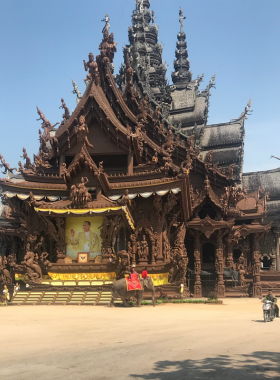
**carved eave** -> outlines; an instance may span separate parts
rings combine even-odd
[[[197,218],[187,223],[188,227],[199,231],[205,234],[205,235],[208,239],[216,230],[223,229],[230,229],[234,226],[235,220],[235,219],[228,220],[228,221],[221,220],[217,220],[211,219],[208,215],[203,219]]]
[[[192,208],[194,210],[200,206],[208,199],[216,206],[221,210],[225,209],[224,208],[220,201],[220,199],[213,190],[209,183],[209,186],[206,187],[205,185],[204,189],[201,192],[197,200],[193,203]]]
[[[83,216],[88,215],[111,215],[118,214],[122,216],[123,220],[126,225],[130,230],[134,230],[134,221],[130,212],[129,208],[126,206],[118,205],[114,202],[107,200],[110,202],[106,202],[104,198],[100,201],[94,201],[89,203],[87,208],[81,209],[68,208],[60,209],[49,207],[50,208],[38,207],[34,207],[34,209],[38,214],[43,215],[50,215],[58,217],[58,216],[63,217],[67,215]],[[103,206],[107,204],[107,206]]]
[[[118,89],[112,74],[110,70],[108,70],[106,74],[106,79],[108,80],[108,84],[110,88],[111,88],[116,102],[120,107],[125,117],[129,119],[131,123],[135,124],[136,126],[137,122],[136,116],[131,112],[131,111],[124,100],[121,91]],[[113,101],[112,104],[114,104]]]
[[[62,183],[59,184],[42,182],[43,183],[25,181],[17,182],[10,181],[5,179],[0,179],[0,185],[3,192],[9,191],[14,193],[18,193],[29,194],[31,190],[35,194],[40,194],[45,193],[49,195],[55,194],[61,196],[68,195],[68,190],[66,185]]]
[[[266,225],[262,225],[258,223],[246,224],[244,224],[240,226],[234,226],[232,229],[236,235],[238,232],[238,234],[245,239],[249,234],[265,234],[269,232],[271,228],[272,224],[272,222]]]
[[[129,189],[129,193],[153,192],[162,190],[166,190],[174,188],[182,188],[182,180],[171,178],[163,178],[159,179],[145,181],[129,182],[120,182],[111,184],[110,189],[110,195],[114,195],[123,194],[124,190]]]
[[[55,133],[59,143],[60,152],[63,152],[68,149],[69,144],[73,146],[72,141],[75,145],[74,134],[74,127],[78,124],[78,120],[81,115],[85,116],[88,122],[92,117],[98,120],[103,131],[107,134],[110,139],[116,143],[116,145],[122,148],[126,151],[130,151],[130,139],[128,135],[128,131],[118,119],[101,87],[97,86],[92,80],[88,86],[85,94],[68,121]]]

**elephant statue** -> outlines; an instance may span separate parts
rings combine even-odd
[[[124,306],[128,306],[126,300],[134,296],[137,300],[137,306],[140,306],[143,298],[144,291],[148,290],[152,292],[152,296],[153,306],[155,306],[155,290],[152,279],[149,277],[144,279],[140,279],[141,286],[143,290],[137,290],[127,291],[127,286],[126,279],[124,278],[115,281],[112,287],[112,297],[111,301],[110,306],[114,306],[114,300],[118,298],[121,298],[123,302]]]

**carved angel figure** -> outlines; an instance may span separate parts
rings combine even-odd
[[[92,78],[94,80],[96,85],[100,85],[100,77],[99,75],[97,62],[94,61],[94,56],[92,52],[90,52],[88,58],[89,56],[89,61],[87,62],[84,60],[83,60],[85,71],[88,71],[89,69],[89,72],[84,80],[85,83],[89,82]]]
[[[77,135],[77,140],[78,144],[93,148],[93,145],[89,143],[87,135],[89,134],[88,126],[87,125],[85,119],[86,118],[82,115],[79,119],[79,126],[76,126],[75,128],[75,132]]]

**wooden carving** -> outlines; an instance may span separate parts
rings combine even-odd
[[[89,134],[88,126],[87,125],[85,119],[86,118],[82,115],[79,119],[79,125],[75,127],[75,133],[77,136],[77,143],[78,143],[80,147],[89,147],[93,148],[93,145],[89,143],[87,135]]]
[[[82,176],[81,181],[78,185],[72,185],[70,189],[70,199],[74,208],[85,208],[87,205],[92,199],[91,195],[88,191],[85,185],[89,182],[87,177],[83,177]]]
[[[1,255],[0,258],[0,284],[7,285],[11,284],[12,283],[12,279],[10,275],[10,273],[6,266],[8,262],[6,256],[2,257]]]
[[[5,171],[4,169],[4,172],[1,173],[6,174],[7,174],[7,172],[13,173],[13,169],[14,170],[18,171],[17,170],[16,168],[11,168],[9,164],[5,162],[5,161],[4,157],[0,154],[0,158],[1,162],[0,167],[4,167]]]
[[[100,76],[99,74],[97,62],[94,61],[94,57],[93,53],[89,53],[89,57],[88,55],[89,60],[87,63],[85,60],[83,61],[84,65],[85,71],[89,71],[86,78],[84,80],[85,84],[86,83],[92,79],[93,79],[95,83],[97,86],[100,85]]]

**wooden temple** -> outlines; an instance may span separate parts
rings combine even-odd
[[[108,15],[96,60],[90,52],[88,62],[84,61],[86,90],[83,95],[77,90],[77,105],[71,116],[63,98],[61,106],[64,110],[63,121],[58,125],[53,125],[38,107],[37,111],[41,122],[39,151],[32,161],[23,147],[23,163],[19,162],[20,175],[13,175],[13,170],[1,156],[2,164],[8,176],[0,180],[3,207],[5,212],[0,224],[1,239],[6,243],[0,257],[0,284],[9,284],[21,281],[33,289],[43,291],[103,290],[109,292],[112,282],[126,274],[132,264],[139,274],[146,267],[157,288],[172,296],[179,295],[180,284],[184,285],[184,296],[202,297],[215,290],[220,298],[230,295],[250,295],[259,298],[266,288],[261,277],[261,260],[260,245],[271,228],[271,223],[265,223],[268,196],[261,187],[254,191],[247,191],[240,181],[242,163],[240,156],[234,156],[237,144],[224,148],[224,155],[215,145],[209,143],[217,129],[229,128],[233,134],[244,129],[244,121],[249,110],[249,104],[239,118],[219,126],[206,126],[210,88],[214,85],[214,77],[205,91],[197,91],[201,78],[192,81],[183,29],[183,13],[180,9],[181,28],[178,38],[173,86],[168,86],[165,77],[166,70],[161,60],[161,51],[157,42],[157,30],[149,0],[137,1],[133,16],[133,25],[129,30],[130,44],[124,49],[125,61],[119,75],[113,75],[113,63],[116,46],[113,33],[109,33],[109,20]],[[136,45],[135,32],[138,36]]]

